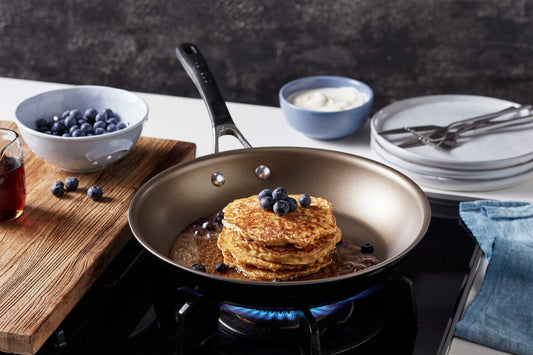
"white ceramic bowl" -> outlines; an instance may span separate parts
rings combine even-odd
[[[100,170],[124,157],[136,143],[141,133],[144,124],[148,117],[148,106],[144,100],[128,91],[115,88],[100,86],[78,86],[69,88],[50,91],[36,95],[25,100],[16,107],[15,120],[23,139],[37,156],[49,163],[71,172],[88,172]],[[59,116],[66,110],[78,109],[82,112],[89,108],[94,108],[101,113],[105,108],[109,108],[119,116],[121,122],[125,123],[127,127],[117,131],[94,136],[74,137],[56,136],[38,132],[36,122],[39,118],[50,118],[55,115]]]

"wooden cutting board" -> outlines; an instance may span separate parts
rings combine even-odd
[[[130,153],[123,159],[98,172],[84,174],[66,172],[37,158],[27,146],[23,145],[25,162],[27,197],[24,212],[17,220],[0,224],[0,351],[12,353],[35,354],[131,237],[127,216],[130,201],[138,188],[151,177],[170,166],[194,158],[196,146],[192,143],[141,137]],[[79,180],[79,188],[58,198],[51,194],[50,189],[53,183],[58,180],[64,181],[67,176],[76,176]],[[86,191],[91,184],[103,188],[103,197],[98,201],[94,201],[87,196]],[[0,121],[0,126],[17,130],[13,122]]]

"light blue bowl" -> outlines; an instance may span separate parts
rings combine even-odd
[[[372,106],[373,98],[373,91],[368,85],[360,81],[349,78],[337,76],[313,76],[299,79],[289,82],[282,87],[279,92],[279,99],[281,108],[289,125],[309,137],[322,140],[329,140],[343,138],[355,132],[363,126],[367,120]],[[351,109],[340,111],[330,112],[316,111],[300,108],[289,102],[288,97],[295,93],[300,91],[321,88],[336,88],[338,87],[354,87],[367,98],[366,102],[362,105]]]

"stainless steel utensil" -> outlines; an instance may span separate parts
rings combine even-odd
[[[405,127],[378,132],[379,135],[386,135],[403,134],[417,132],[428,135],[435,134],[443,134],[452,129],[456,129],[480,122],[486,122],[504,115],[512,113],[518,113],[523,110],[529,110],[533,107],[530,105],[517,106],[519,107],[511,106],[505,109],[495,112],[456,121],[444,126],[434,125],[425,125]]]
[[[503,128],[524,125],[533,122],[533,115],[529,115],[525,116],[515,117],[504,120],[496,121],[479,121],[475,123],[467,125],[452,131],[448,129],[444,134],[439,132],[435,134],[429,135],[423,134],[406,126],[406,130],[416,136],[416,138],[402,143],[398,144],[399,147],[404,148],[415,146],[417,143],[430,145],[437,148],[447,150],[455,148],[458,144],[457,140],[460,138],[473,137],[492,132],[497,131]]]

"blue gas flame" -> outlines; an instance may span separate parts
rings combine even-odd
[[[283,320],[293,321],[298,318],[298,311],[294,309],[266,309],[252,308],[233,305],[225,304],[228,310],[249,319],[273,321],[285,321]],[[311,315],[317,319],[334,312],[336,309],[340,308],[353,300],[368,296],[376,291],[380,286],[375,286],[364,291],[348,299],[335,303],[314,307],[310,308]]]

